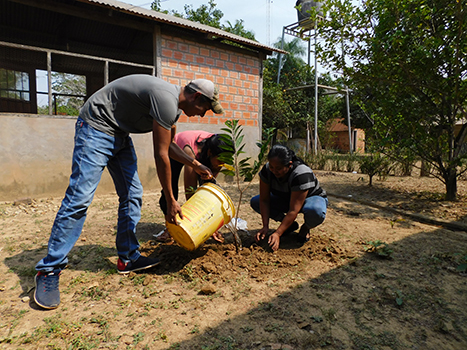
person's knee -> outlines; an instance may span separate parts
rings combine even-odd
[[[130,186],[125,192],[119,194],[120,205],[135,205],[141,207],[142,203],[143,189],[141,183],[137,184],[135,183]]]
[[[131,200],[139,202],[142,202],[143,190],[143,188],[141,184],[138,184],[140,185],[134,187],[129,193],[129,196]]]
[[[254,198],[253,196],[250,200],[250,205],[252,209],[255,209],[257,205],[256,196]]]
[[[326,210],[322,210],[324,209],[317,207],[315,207],[308,210],[304,213],[304,216],[305,222],[309,228],[312,228],[317,226],[323,223],[326,217]]]
[[[258,194],[257,196],[252,197],[250,201],[250,205],[253,210],[258,213],[260,212],[259,199],[260,199]]]

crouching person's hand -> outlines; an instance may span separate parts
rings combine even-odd
[[[222,234],[218,231],[216,231],[212,236],[214,240],[215,240],[221,243],[224,243],[224,238]]]

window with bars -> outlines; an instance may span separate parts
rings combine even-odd
[[[30,101],[29,78],[29,73],[0,68],[0,98],[5,98],[23,101]]]

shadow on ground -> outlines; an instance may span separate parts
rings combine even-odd
[[[390,259],[381,257],[377,252],[367,253],[361,258],[354,259],[313,279],[308,280],[268,301],[260,303],[238,317],[225,316],[224,321],[189,340],[167,346],[167,349],[405,349],[467,349],[467,279],[465,274],[461,274],[455,270],[467,252],[467,242],[465,233],[444,230],[424,231],[384,247],[388,251],[392,251]],[[296,250],[297,258],[303,262],[306,258],[306,250]],[[251,279],[255,279],[255,275],[246,271]]]

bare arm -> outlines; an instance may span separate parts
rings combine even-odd
[[[289,210],[284,218],[282,222],[276,231],[281,236],[285,230],[293,223],[304,204],[308,191],[306,190],[304,191],[295,191],[291,193],[291,197],[290,201]]]
[[[256,238],[257,242],[258,241],[265,238],[267,233],[268,233],[269,227],[270,203],[270,186],[260,179],[260,211],[263,225],[261,230],[257,233]]]
[[[272,249],[275,250],[279,249],[280,238],[285,230],[293,223],[301,209],[305,201],[308,191],[295,191],[291,193],[289,209],[283,220],[277,229],[269,238],[268,242]]]
[[[191,151],[191,155],[185,152],[173,141],[170,143],[169,154],[171,158],[189,167],[198,174],[205,180],[211,179],[213,176],[211,170],[206,166],[205,166],[195,159],[195,155]],[[187,170],[185,167],[185,171]]]
[[[178,213],[182,219],[183,217],[180,205],[178,204],[173,195],[171,183],[171,171],[169,155],[169,148],[172,140],[171,131],[164,128],[155,121],[153,123],[153,147],[157,173],[167,202],[167,210],[166,221],[170,223],[176,224],[176,216]]]

